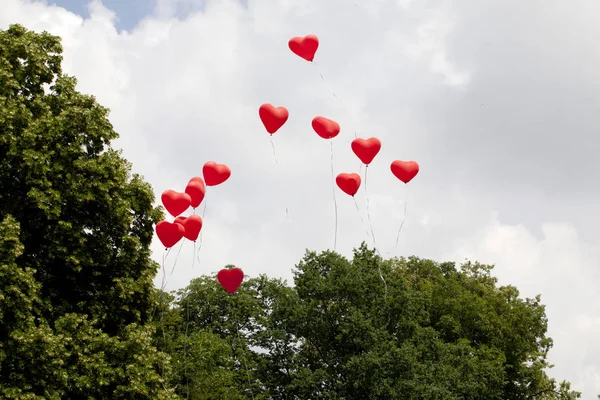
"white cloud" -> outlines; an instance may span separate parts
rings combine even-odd
[[[515,285],[520,291],[522,296],[533,297],[541,292],[549,320],[549,331],[555,342],[554,348],[550,353],[549,360],[556,365],[551,374],[559,377],[569,377],[575,388],[583,392],[586,398],[593,398],[600,390],[600,369],[597,362],[600,358],[600,305],[598,289],[599,267],[598,246],[589,246],[579,238],[575,229],[565,223],[547,223],[542,226],[542,238],[536,239],[523,225],[508,225],[500,223],[497,214],[492,214],[488,225],[474,236],[457,238],[457,243],[462,243],[456,250],[446,254],[445,258],[460,262],[466,258],[496,265],[494,274],[502,285]]]
[[[592,23],[572,24],[568,38],[545,43],[529,25],[521,23],[505,35],[480,24],[493,22],[502,27],[521,15],[519,2],[475,3],[461,7],[446,1],[382,0],[363,2],[303,0],[249,0],[247,8],[232,0],[195,1],[159,0],[155,11],[130,32],[115,30],[115,15],[97,1],[90,4],[90,17],[86,20],[61,8],[34,1],[4,0],[0,29],[18,21],[33,30],[47,30],[64,38],[64,71],[79,77],[79,90],[96,95],[100,103],[112,109],[111,120],[121,136],[116,145],[153,186],[158,197],[164,189],[182,190],[190,177],[200,175],[205,160],[228,164],[233,171],[229,181],[208,191],[199,261],[194,256],[194,244],[185,242],[178,258],[179,244],[172,249],[165,266],[169,275],[176,257],[178,262],[166,287],[179,288],[200,273],[215,272],[226,264],[235,264],[252,276],[262,273],[291,279],[291,269],[307,249],[321,250],[334,245],[334,222],[329,143],[315,135],[309,123],[318,114],[339,121],[343,132],[333,140],[335,173],[361,170],[349,144],[356,131],[362,137],[377,136],[384,143],[380,154],[369,168],[368,187],[373,228],[381,253],[461,260],[466,257],[497,265],[495,271],[502,283],[514,284],[527,296],[541,292],[549,317],[549,333],[556,341],[550,357],[557,365],[552,375],[569,380],[591,400],[600,390],[599,302],[597,288],[600,283],[594,208],[596,191],[556,193],[555,181],[550,194],[542,184],[552,168],[535,167],[543,162],[502,163],[488,159],[515,160],[515,152],[527,150],[527,159],[546,160],[552,142],[566,152],[560,138],[584,131],[581,124],[574,129],[561,120],[540,127],[539,120],[573,115],[598,127],[597,114],[585,114],[580,98],[593,105],[599,98],[597,86],[577,84],[575,75],[559,62],[544,70],[517,45],[536,38],[534,49],[543,57],[558,45],[573,58],[594,53],[592,44],[574,41],[598,31]],[[360,215],[352,199],[336,189],[338,212],[337,250],[346,255],[363,240],[371,243],[363,187],[356,197]],[[565,113],[545,108],[553,93],[542,93],[530,102],[520,86],[543,79],[549,82],[570,81],[579,92],[560,97]],[[260,103],[286,106],[290,112],[289,122],[273,136],[278,164],[274,160],[270,142],[257,116]],[[286,46],[290,37],[316,32],[321,42],[314,66],[294,56]],[[421,163],[421,173],[407,187],[392,177],[388,166],[393,159],[416,160]],[[514,169],[534,186],[503,185],[499,181]],[[542,29],[557,15],[567,15],[557,8],[535,16]],[[600,60],[589,55],[583,76],[592,77],[600,68]],[[404,201],[408,191],[407,217],[396,247],[396,234],[404,216]],[[596,135],[585,140],[585,152],[600,143]],[[159,263],[164,251],[156,239],[152,247]],[[530,136],[542,130],[545,137],[524,143]],[[574,8],[567,14],[573,19],[582,12]],[[182,10],[199,10],[180,18]],[[515,78],[519,84],[497,80]],[[573,164],[583,158],[575,153]],[[493,129],[507,130],[503,136]]]

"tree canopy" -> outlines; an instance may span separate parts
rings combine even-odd
[[[7,399],[122,398],[170,399],[172,390],[165,389],[159,367],[169,361],[151,346],[152,327],[147,324],[154,304],[152,279],[158,269],[149,248],[153,235],[153,224],[163,215],[153,206],[154,198],[152,188],[137,175],[131,175],[130,166],[109,143],[117,137],[107,117],[109,111],[96,103],[95,98],[75,91],[76,79],[61,72],[62,49],[59,38],[46,33],[31,32],[16,24],[0,33],[0,239],[1,246],[0,295],[0,394]]]
[[[294,286],[263,276],[247,280],[234,295],[225,292],[212,277],[204,276],[194,280],[172,300],[171,316],[161,328],[169,338],[159,346],[172,355],[178,372],[174,377],[182,395],[189,389],[199,399],[253,398],[278,399],[572,399],[581,397],[567,382],[558,384],[546,374],[546,356],[553,342],[546,336],[547,320],[539,296],[534,299],[520,299],[517,288],[510,286],[498,287],[491,274],[492,266],[466,262],[458,268],[452,263],[439,263],[418,258],[383,260],[363,244],[350,261],[330,250],[319,254],[309,251],[295,269]],[[213,350],[223,349],[217,359],[201,343],[215,343]],[[379,267],[386,279],[387,292],[378,272]]]
[[[334,252],[307,252],[294,271],[294,285],[262,275],[245,281],[234,295],[224,291],[212,276],[200,276],[174,295],[158,291],[151,282],[159,266],[150,259],[154,224],[162,218],[162,209],[155,207],[152,189],[109,143],[118,137],[108,119],[108,110],[76,89],[76,79],[61,73],[62,50],[59,37],[14,25],[0,33],[0,270],[0,397],[7,399],[350,399],[579,399],[568,383],[548,378],[546,357],[553,341],[546,336],[547,320],[540,297],[523,300],[514,286],[499,286],[491,274],[492,266],[469,262],[459,266],[416,258],[383,260],[363,243],[350,260]]]

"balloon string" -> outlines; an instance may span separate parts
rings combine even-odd
[[[276,154],[275,146],[272,137],[272,135],[270,135],[270,142],[272,147],[274,160],[276,164],[279,164],[278,161]],[[285,202],[285,208],[286,218],[288,222],[291,222],[289,215],[289,212],[288,201],[286,197]]]
[[[199,243],[198,248],[196,252],[196,259],[197,257],[199,264],[200,262],[199,254],[202,247],[203,237],[203,229],[202,229],[199,236]],[[203,226],[204,226],[205,212],[206,214],[207,204],[207,199],[205,195],[204,204],[202,215]]]
[[[252,387],[250,374],[246,358],[244,354],[242,354],[242,359],[244,363],[246,369],[248,381],[248,387],[250,391],[252,399],[254,399],[254,395]],[[239,332],[239,326],[237,331],[238,337],[238,342],[241,342],[241,338]]]
[[[166,267],[165,269],[166,260],[170,252],[171,248],[168,248],[163,254],[162,263],[163,277],[161,287],[161,296],[164,300],[165,296],[164,289],[166,285]],[[166,334],[163,322],[164,320],[164,310],[162,310],[160,318],[160,323],[163,339],[166,343]],[[164,380],[165,369],[165,361],[161,366],[161,376]],[[154,318],[154,314],[158,307],[158,301],[152,313],[152,319]]]
[[[181,253],[181,249],[183,246],[184,241],[182,237],[181,244],[177,253],[175,257],[175,261],[173,264],[173,268],[171,268],[171,274],[170,272],[168,279],[166,275],[167,272],[165,266],[167,262],[167,257],[168,257],[170,252],[171,252],[172,247],[169,248],[163,255],[163,260],[162,264],[163,276],[162,283],[160,286],[160,291],[164,291],[166,286],[169,281],[169,280],[173,274],[173,271],[175,271],[175,267],[177,264],[177,260],[179,260],[179,254]]]
[[[338,219],[338,209],[336,197],[335,192],[335,179],[333,161],[334,152],[333,151],[333,143],[334,142],[330,141],[330,148],[331,152],[330,159],[330,165],[332,181],[332,191],[334,203],[335,220],[334,241],[334,246],[333,250],[336,251],[337,241]]]
[[[340,102],[340,104],[345,112],[349,119],[352,119],[349,112],[347,108],[343,103],[342,101],[331,87],[325,78],[323,73],[322,72],[315,61],[313,59],[312,64],[316,67],[320,77],[327,90]],[[356,139],[358,137],[356,127],[354,130],[354,135]],[[353,124],[356,125],[356,123]]]
[[[164,298],[164,291],[169,280],[173,273],[180,255],[184,242],[184,240],[181,240],[181,244],[178,251],[171,271],[168,278],[166,276],[166,260],[171,251],[172,247],[167,250],[163,257],[162,267],[163,271],[163,278],[161,286],[161,294]],[[164,317],[164,311],[163,311],[160,318],[162,334],[163,335],[163,339],[166,343],[166,332],[163,325]],[[163,363],[162,368],[162,376],[164,379],[164,373],[165,367]]]
[[[365,193],[366,201],[367,215],[369,223],[374,249],[378,255],[382,258],[378,263],[378,269],[379,275],[384,284],[384,291],[386,297],[387,295],[387,284],[382,273],[381,268],[381,263],[383,260],[383,257],[377,247],[374,232],[373,226],[370,214],[370,209],[369,205],[370,205],[368,193],[368,164],[365,167]]]
[[[189,337],[188,332],[190,321],[190,314],[189,299],[190,295],[189,290],[186,296],[186,311],[187,309],[186,321],[184,337],[184,373],[186,385],[186,399],[190,400],[189,399],[190,393],[189,386],[189,379],[187,371],[187,345]],[[192,256],[192,269],[193,267],[195,258]]]
[[[272,137],[272,135],[269,136],[269,137],[272,148],[273,153],[273,157],[276,164],[278,164],[278,160],[277,159],[275,147]]]
[[[399,241],[399,237],[403,227],[406,220],[407,214],[408,193],[408,189],[407,188],[406,193],[404,208],[404,215],[399,228],[397,232],[397,234],[394,248],[390,251],[384,254],[388,255],[395,251],[398,245]]]
[[[195,240],[193,243],[193,249],[192,266],[192,270],[194,269],[195,259],[196,261],[196,256],[197,244]]]
[[[172,248],[164,249],[167,250],[163,253],[162,264],[163,277],[161,287],[161,291],[163,291],[166,286],[166,270],[165,263],[166,265],[166,260]]]
[[[171,248],[169,248],[163,258],[163,282],[161,286],[161,293],[164,297],[164,290],[168,281],[172,275],[177,264],[182,247],[183,247],[184,242],[183,239],[178,251],[170,275],[169,273],[169,278],[165,279],[165,275],[166,271],[165,266],[167,257],[170,252]],[[166,343],[166,334],[162,323],[164,318],[164,310],[161,314],[161,320],[160,318],[162,328],[163,338]],[[163,378],[164,376],[164,364],[163,366]]]
[[[177,264],[178,259],[182,249],[183,245],[185,241],[183,240],[181,240],[181,244],[177,253],[172,269],[169,275],[169,280],[172,275]]]
[[[365,222],[364,220],[361,212],[355,197],[353,196],[352,196],[354,203],[360,218],[361,222],[363,226],[363,229],[365,226]],[[368,229],[365,229],[366,233],[367,233],[367,237],[369,236],[369,232]]]
[[[163,254],[162,259],[161,268],[163,272],[163,277],[161,286],[160,290],[161,292],[161,296],[165,296],[164,295],[163,291],[166,284],[166,271],[165,267],[166,259],[170,251],[170,248],[166,249]],[[151,316],[152,321],[158,308],[158,301],[153,308],[151,315]]]
[[[369,223],[371,235],[373,241],[373,245],[375,249],[377,249],[376,240],[375,238],[373,226],[370,214],[370,202],[368,194],[368,164],[365,168],[365,195],[366,201],[367,215]]]
[[[190,393],[189,377],[187,371],[187,346],[189,338],[188,331],[190,323],[190,312],[189,303],[190,293],[188,288],[188,292],[186,294],[186,315],[184,339],[184,373],[186,385],[186,399],[190,400],[189,399]],[[192,264],[191,268],[194,269],[194,265],[197,257],[192,256]],[[194,255],[196,250],[196,241],[194,241]]]
[[[250,391],[252,399],[254,400],[254,395],[252,387],[250,374],[246,358],[243,350],[243,346],[241,347],[242,351],[242,355],[241,357],[244,363],[245,368],[246,370],[248,381],[248,388]],[[240,334],[240,328],[241,322],[236,323],[236,328],[237,333],[238,343],[242,343],[241,337]],[[237,306],[238,302],[236,302]]]
[[[289,216],[289,208],[288,201],[286,198],[285,203],[285,207],[286,217],[288,222],[292,222]]]
[[[378,270],[380,277],[384,284],[384,296],[388,297],[387,296],[387,284],[382,273],[381,268],[381,262],[383,262],[383,258],[380,253],[379,250],[375,249],[378,255],[380,256],[381,260],[379,260],[378,265]]]

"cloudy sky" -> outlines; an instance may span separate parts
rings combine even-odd
[[[312,132],[310,120],[321,114],[339,122],[343,130],[333,142],[335,172],[359,172],[360,163],[349,149],[353,136],[381,138],[383,149],[369,168],[368,193],[377,248],[393,256],[414,255],[440,260],[475,260],[496,265],[495,274],[502,284],[515,284],[525,297],[541,293],[549,319],[549,334],[556,342],[549,359],[556,364],[550,375],[571,381],[587,400],[600,393],[600,258],[598,228],[600,221],[600,55],[598,51],[600,2],[593,0],[550,1],[546,0],[354,0],[212,0],[109,0],[87,3],[83,0],[1,0],[0,30],[18,22],[33,30],[47,30],[64,38],[64,70],[79,77],[79,91],[95,95],[99,102],[111,109],[111,121],[121,136],[116,145],[153,186],[158,198],[165,189],[183,190],[190,177],[200,175],[203,163],[210,160],[229,165],[233,172],[226,184],[208,189],[202,247],[193,266],[193,244],[177,245],[167,259],[168,270],[178,261],[166,284],[168,290],[183,286],[197,274],[215,272],[226,264],[236,264],[251,276],[263,273],[288,279],[306,248],[320,250],[333,247],[335,232],[329,143]],[[338,211],[337,250],[346,255],[369,236],[352,199],[335,188]],[[256,111],[261,103],[287,106],[291,114],[288,123],[273,136],[276,157]],[[293,55],[286,46],[289,37],[314,33],[322,41],[313,65]],[[419,161],[421,172],[407,187],[393,177],[388,166],[395,159]],[[397,247],[394,242],[408,194],[407,217]],[[355,197],[365,223],[365,191]],[[161,262],[164,251],[155,240],[155,258]]]

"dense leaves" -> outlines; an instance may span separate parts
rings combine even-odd
[[[0,382],[0,397],[10,399],[54,399],[77,398],[116,399],[164,399],[172,397],[172,390],[165,387],[162,371],[168,372],[168,359],[151,345],[152,326],[145,326],[154,303],[152,279],[158,266],[151,261],[149,246],[153,236],[153,223],[162,216],[153,206],[153,190],[138,176],[130,176],[130,165],[108,144],[117,136],[107,118],[108,110],[98,105],[93,97],[75,91],[76,79],[61,74],[61,40],[46,33],[36,34],[16,24],[0,34]]]
[[[419,258],[383,260],[364,245],[355,251],[353,259],[348,260],[333,252],[307,253],[295,270],[295,284],[292,289],[280,281],[261,276],[246,281],[237,293],[231,295],[220,288],[212,277],[202,277],[194,280],[173,302],[170,314],[169,340],[163,344],[178,347],[169,351],[179,365],[185,365],[188,372],[176,376],[182,387],[193,386],[197,399],[253,398],[276,399],[573,399],[581,397],[565,382],[560,385],[546,375],[546,356],[552,341],[545,336],[547,323],[541,299],[521,299],[516,288],[509,286],[497,287],[489,265],[467,263],[458,268],[452,263],[437,263]],[[184,341],[195,342],[199,336],[214,339],[213,348],[223,350],[217,359],[208,350],[201,354],[182,351]],[[202,369],[220,381],[219,390],[240,388],[239,394],[203,396],[201,388],[209,389],[211,381],[195,374]],[[380,267],[387,284],[387,292],[378,272]]]

